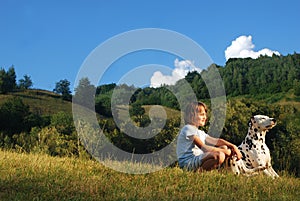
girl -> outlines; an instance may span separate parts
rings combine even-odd
[[[224,162],[226,158],[232,155],[236,155],[238,160],[242,158],[241,154],[237,147],[233,144],[223,139],[215,138],[210,136],[203,131],[198,129],[198,127],[202,127],[206,124],[207,116],[207,107],[204,103],[200,102],[193,102],[188,105],[185,111],[184,118],[186,125],[182,128],[180,133],[178,137],[177,146],[177,151],[176,149],[179,165],[180,167],[189,170],[210,170],[215,169]]]

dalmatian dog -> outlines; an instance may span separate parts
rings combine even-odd
[[[251,118],[249,122],[249,126],[247,135],[243,141],[238,147],[241,152],[243,156],[241,160],[237,160],[235,155],[231,158],[230,163],[231,170],[236,174],[240,174],[248,176],[255,175],[262,171],[265,174],[273,178],[279,177],[272,167],[271,162],[271,158],[270,154],[269,149],[265,143],[265,139],[266,133],[276,125],[276,120],[267,116],[263,115],[256,115]]]

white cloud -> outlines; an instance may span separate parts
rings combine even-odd
[[[174,62],[174,67],[175,67],[171,74],[172,75],[164,75],[159,71],[154,72],[154,73],[150,80],[151,84],[150,86],[155,88],[165,84],[168,85],[173,85],[179,80],[184,78],[188,73],[189,72],[196,71],[201,72],[201,69],[194,66],[193,62],[189,60],[184,60],[180,61],[176,58]]]
[[[252,36],[251,35],[247,36],[241,36],[236,39],[237,40],[232,41],[231,45],[225,50],[225,57],[227,61],[230,58],[245,58],[250,57],[254,59],[258,58],[261,54],[262,55],[272,56],[274,54],[279,55],[281,54],[277,51],[273,51],[269,49],[265,48],[256,52],[256,51],[253,50],[255,46],[252,42]]]

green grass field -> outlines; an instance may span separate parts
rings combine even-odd
[[[28,90],[16,92],[12,92],[4,95],[2,93],[0,96],[0,105],[6,101],[11,98],[20,98],[24,103],[25,104],[30,106],[30,110],[34,113],[42,115],[49,115],[57,113],[61,111],[63,111],[67,113],[72,113],[72,103],[67,101],[62,100],[61,96],[52,92],[44,90],[37,90],[32,89]]]
[[[283,173],[279,179],[273,180],[262,175],[249,178],[240,176],[238,177],[226,171],[216,171],[200,173],[189,172],[183,171],[177,167],[169,168],[146,174],[127,174],[114,171],[95,161],[70,158],[57,158],[46,155],[34,154],[21,154],[5,151],[0,151],[0,201],[35,200],[95,200],[99,201],[106,200],[215,200],[276,200],[281,201],[285,200],[289,201],[300,200],[300,179]],[[41,90],[27,90],[29,91],[17,92],[0,96],[0,104],[12,97],[20,97],[26,104],[30,105],[31,111],[45,115],[50,115],[62,111],[66,112],[71,114],[72,110],[71,102],[63,101],[58,94]],[[275,100],[276,104],[286,105],[291,104],[300,109],[300,104],[291,97],[285,96]],[[169,108],[165,108],[166,116],[169,118],[180,116],[180,112]],[[118,166],[129,167],[128,164],[114,161],[108,161],[106,162]],[[152,164],[136,164],[152,170]],[[144,106],[147,115],[152,106]],[[119,108],[121,116],[125,113],[125,109],[121,107]]]
[[[45,155],[31,154],[22,154],[4,151],[0,151],[0,200],[52,200],[117,200],[228,200],[276,200],[281,201],[286,200],[290,201],[295,200],[300,200],[300,180],[291,176],[285,175],[275,180],[270,179],[263,175],[252,177],[235,176],[231,173],[223,171],[216,171],[200,173],[187,172],[175,167],[173,168],[167,168],[156,172],[145,174],[127,174],[114,171],[95,161],[70,158],[56,158]],[[117,162],[116,165],[124,165],[123,163]]]

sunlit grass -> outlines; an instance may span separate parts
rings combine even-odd
[[[48,115],[55,114],[61,111],[71,114],[72,110],[72,103],[67,101],[62,100],[61,96],[52,92],[44,90],[35,90],[31,89],[29,90],[13,92],[3,95],[2,93],[0,96],[0,105],[7,101],[8,99],[13,98],[21,98],[21,99],[24,103],[25,104],[30,106],[31,113],[32,112],[38,114],[44,115]]]
[[[71,158],[56,158],[45,155],[21,154],[3,151],[0,151],[0,200],[248,200],[295,200],[299,199],[300,179],[285,175],[278,179],[273,180],[262,175],[248,178],[249,177],[236,176],[230,173],[223,171],[217,171],[198,173],[183,171],[177,167],[171,168],[166,168],[152,173],[142,174],[128,174],[115,171],[97,162],[88,160],[83,160]],[[127,165],[120,162],[111,161],[111,164],[118,165]],[[152,166],[144,166],[148,168]],[[141,164],[136,164],[140,167]]]

